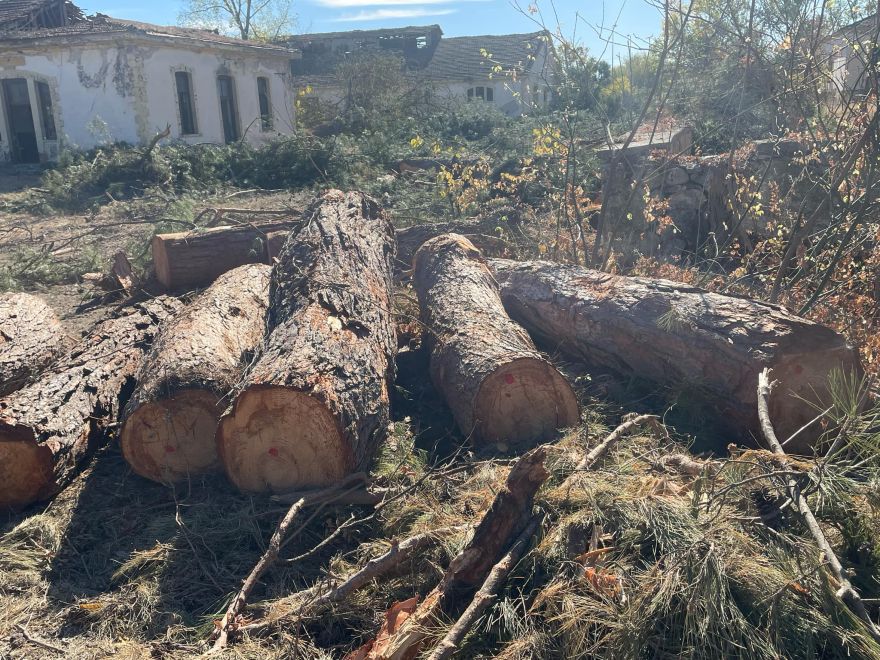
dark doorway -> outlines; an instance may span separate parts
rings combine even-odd
[[[2,88],[9,132],[11,156],[14,163],[36,163],[40,161],[32,110],[28,90],[27,81],[21,78],[3,79]]]
[[[237,141],[239,138],[239,124],[233,79],[229,76],[222,75],[217,77],[218,90],[225,142],[230,143]]]

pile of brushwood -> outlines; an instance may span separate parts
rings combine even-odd
[[[0,506],[12,512],[0,538],[0,652],[6,657],[344,657],[348,658],[481,657],[880,657],[880,487],[880,413],[853,349],[836,333],[775,306],[660,280],[619,277],[570,265],[489,258],[475,246],[485,238],[473,228],[439,225],[395,232],[380,206],[362,193],[328,191],[298,218],[155,237],[155,278],[169,293],[130,299],[79,341],[67,337],[51,310],[32,295],[0,297]],[[663,395],[685,392],[712,418],[724,451],[701,452],[645,403],[624,408],[605,397],[599,374],[650,383]]]

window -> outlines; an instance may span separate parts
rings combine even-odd
[[[229,76],[223,75],[219,75],[217,79],[219,101],[225,142],[230,143],[237,141],[239,138],[239,129],[238,112],[233,79]]]
[[[185,71],[175,71],[175,80],[177,92],[181,131],[181,135],[193,135],[198,133],[195,114],[195,109],[193,99],[191,75]]]
[[[476,98],[490,102],[494,102],[494,89],[491,87],[478,86],[473,88],[469,88],[467,91],[467,96],[468,100],[472,100]]]
[[[50,90],[47,82],[37,81],[35,83],[41,123],[43,131],[43,137],[47,140],[57,140],[57,135],[52,103]]]
[[[268,78],[264,77],[258,77],[257,82],[258,96],[262,130],[267,132],[273,128],[273,117],[271,107],[270,91]]]

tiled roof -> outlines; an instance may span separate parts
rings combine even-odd
[[[63,1],[64,15],[69,24],[83,20],[83,14],[81,10],[68,0],[0,0],[0,30],[4,30],[17,28],[24,29],[31,27],[37,28],[42,26],[32,24],[32,20],[43,10],[54,10],[58,12],[54,17],[61,24],[61,16],[60,11]]]
[[[526,34],[472,36],[441,39],[431,60],[423,72],[424,77],[433,80],[459,80],[471,78],[487,78],[495,66],[501,65],[503,72],[515,71],[519,73],[529,71],[534,63],[535,58],[547,44],[547,33],[542,31]],[[483,55],[484,49],[488,55]]]

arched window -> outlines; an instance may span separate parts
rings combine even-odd
[[[469,101],[475,99],[475,98],[489,102],[494,102],[494,88],[489,86],[478,86],[467,89],[467,97]]]

